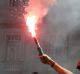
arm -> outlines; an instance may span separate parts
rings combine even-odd
[[[42,63],[50,65],[58,74],[73,74],[73,73],[65,68],[64,68],[57,63],[58,62],[53,61],[50,57],[45,54],[44,53],[41,57],[40,55],[40,58],[42,62]]]

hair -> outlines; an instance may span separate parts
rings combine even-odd
[[[34,72],[31,74],[38,74],[38,72]]]
[[[77,65],[77,69],[80,70],[80,60]]]

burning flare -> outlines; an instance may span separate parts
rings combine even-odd
[[[25,13],[24,17],[26,22],[26,24],[28,27],[28,28],[32,35],[32,38],[33,36],[38,49],[39,55],[42,55],[43,53],[43,51],[39,44],[39,43],[36,38],[36,34],[35,30],[36,28],[36,24],[38,24],[43,17],[46,16],[46,15],[48,11],[48,9],[51,5],[52,7],[52,3],[53,4],[55,0],[29,0],[28,6],[25,8]],[[27,12],[27,13],[26,14],[26,12]]]
[[[26,26],[27,24],[28,28],[32,35],[32,37],[35,37],[36,35],[35,31],[37,22],[37,17],[34,15],[29,15],[31,16],[27,15],[29,16],[25,16],[26,22]]]

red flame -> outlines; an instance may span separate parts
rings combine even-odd
[[[26,21],[26,25],[28,26],[29,30],[32,33],[32,35],[34,37],[36,36],[35,30],[37,22],[39,22],[38,20],[43,18],[43,17],[46,16],[47,12],[48,12],[48,9],[49,7],[52,6],[53,3],[54,3],[55,0],[29,0],[28,5],[27,7],[25,7],[25,12],[26,13],[24,17],[25,17],[26,20],[25,20]],[[26,12],[27,12],[27,13]]]
[[[27,15],[29,16],[25,16],[26,24],[28,27],[28,28],[32,35],[32,37],[35,37],[36,35],[35,28],[36,30],[36,25],[38,20],[36,16],[34,15]]]
[[[46,17],[47,11],[48,13],[48,9],[51,5],[52,7],[52,4],[56,1],[54,0],[29,0],[28,5],[29,6],[25,7],[25,14],[24,18],[25,16],[26,25],[28,26],[29,30],[32,34],[33,37],[37,36],[36,35],[35,30],[37,22],[39,22],[39,19],[42,19],[45,15]],[[26,12],[27,12],[27,13],[26,14]]]

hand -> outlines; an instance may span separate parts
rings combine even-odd
[[[42,63],[52,65],[53,63],[53,61],[48,55],[44,54],[40,56],[40,59]]]

